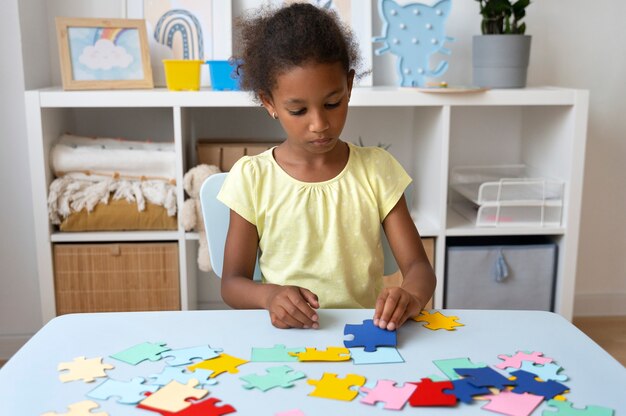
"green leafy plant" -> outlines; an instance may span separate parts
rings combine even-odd
[[[531,0],[477,0],[480,5],[480,13],[483,17],[481,25],[482,34],[524,34],[526,29],[525,23],[519,23],[526,15],[525,9],[530,5]]]
[[[377,147],[383,148],[384,150],[388,150],[391,146],[391,144],[386,144],[379,142],[377,145]],[[362,140],[361,136],[359,136],[357,145],[361,147],[364,147],[365,145]]]

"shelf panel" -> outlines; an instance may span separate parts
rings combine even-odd
[[[411,211],[411,216],[414,222],[421,237],[438,237],[440,233],[440,227],[438,227],[431,221],[425,218],[415,211]]]
[[[351,98],[350,107],[388,107],[441,106],[445,105],[456,106],[523,106],[572,105],[576,102],[577,90],[550,87],[491,90],[479,93],[439,94],[422,92],[413,88],[378,86],[374,87],[354,87]],[[250,93],[242,91],[214,91],[207,89],[196,91],[170,91],[165,88],[142,90],[65,91],[58,87],[40,89],[40,106],[44,108],[66,108],[147,107],[257,107]]]
[[[193,241],[197,241],[199,240],[199,236],[198,232],[186,232],[185,235],[185,240]]]
[[[122,231],[118,232],[75,232],[70,233],[58,232],[51,234],[50,238],[51,242],[109,242],[113,241],[117,242],[130,241],[178,241],[180,235],[178,231]]]
[[[534,226],[524,227],[477,227],[472,223],[453,209],[448,206],[447,213],[447,221],[446,236],[491,236],[514,235],[561,235],[565,234],[565,227],[538,227]]]

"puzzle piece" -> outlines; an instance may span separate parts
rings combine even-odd
[[[347,401],[351,401],[358,395],[358,391],[349,388],[353,386],[362,387],[365,383],[365,377],[353,374],[348,374],[343,378],[338,378],[336,373],[323,373],[322,378],[318,380],[311,379],[306,382],[317,387],[308,395],[310,396]]]
[[[377,402],[385,402],[384,409],[393,410],[401,410],[405,405],[413,393],[417,388],[416,384],[406,383],[401,387],[397,387],[395,381],[389,380],[378,380],[376,386],[372,389],[365,387],[361,387],[359,391],[367,393],[366,397],[360,400],[363,403],[373,405]]]
[[[284,412],[276,413],[275,416],[305,416],[305,415],[302,411],[297,409],[293,409],[293,410],[286,411]]]
[[[523,361],[529,361],[536,364],[545,364],[549,363],[554,360],[550,358],[544,357],[542,352],[535,352],[529,353],[518,351],[515,355],[511,356],[505,355],[498,355],[498,357],[504,361],[494,366],[499,369],[513,368],[520,369]]]
[[[289,354],[297,357],[299,361],[346,361],[350,360],[350,352],[347,348],[339,347],[329,347],[325,350],[318,350],[315,348],[306,347],[306,351],[304,352],[294,353],[290,352]]]
[[[132,365],[136,365],[145,360],[156,361],[160,360],[162,353],[170,350],[170,348],[166,347],[164,342],[155,343],[145,342],[144,343],[138,344],[127,349],[112,355],[110,357],[127,363]]]
[[[434,360],[433,362],[450,380],[454,380],[462,378],[453,370],[456,368],[478,368],[487,367],[487,365],[483,363],[474,363],[468,358],[453,358],[455,359],[450,359]]]
[[[469,404],[474,400],[473,396],[486,394],[490,394],[492,392],[486,387],[477,387],[473,385],[469,379],[465,378],[466,379],[458,379],[452,381],[453,386],[453,390],[444,389],[443,392],[447,394],[451,394],[455,396],[458,400],[464,403]]]
[[[455,406],[457,401],[456,396],[444,393],[443,390],[448,390],[453,388],[453,385],[451,381],[442,381],[434,382],[427,378],[422,378],[420,382],[411,382],[417,386],[417,387],[410,397],[409,400],[409,404],[414,407],[425,406]]]
[[[192,372],[188,371],[184,368],[169,367],[165,367],[161,373],[148,376],[152,379],[151,384],[162,386],[167,384],[173,380],[180,382],[178,383],[186,384],[189,379],[196,379],[200,385],[214,385],[218,382],[214,379],[210,379],[210,377],[213,372],[209,370],[202,369],[198,369]]]
[[[159,413],[163,416],[221,416],[236,412],[236,410],[233,406],[226,404],[227,405],[217,406],[216,404],[222,401],[214,396],[205,400],[199,401],[192,401],[189,406],[178,412],[171,412],[146,406],[141,404],[136,407],[158,413]]]
[[[264,392],[273,388],[278,387],[288,388],[294,386],[293,382],[306,377],[304,373],[295,371],[288,366],[279,366],[266,369],[267,375],[261,375],[253,374],[241,377],[239,378],[245,381],[249,384],[242,386],[247,389],[257,388]]]
[[[237,367],[249,362],[246,360],[242,359],[223,353],[218,356],[218,357],[200,362],[186,368],[192,371],[199,369],[213,370],[213,372],[210,377],[213,378],[225,372],[233,374],[240,372]]]
[[[351,324],[346,324],[344,330],[344,335],[352,334],[354,339],[344,341],[344,346],[349,347],[364,347],[364,352],[372,352],[376,351],[377,347],[382,346],[395,347],[397,344],[397,335],[396,331],[389,331],[375,326],[372,319],[368,319],[357,325]]]
[[[444,315],[438,311],[432,313],[426,310],[422,310],[420,315],[411,319],[417,322],[426,322],[427,324],[423,325],[426,329],[435,330],[444,329],[450,331],[456,330],[455,327],[463,326],[465,325],[456,321],[460,318],[456,316],[448,316]]]
[[[544,410],[541,416],[614,416],[614,410],[609,408],[598,406],[587,406],[583,409],[578,409],[573,407],[573,403],[568,401],[550,400],[546,403],[558,411],[555,411]]]
[[[455,369],[456,373],[471,380],[468,381],[476,387],[494,387],[501,390],[506,386],[513,386],[517,385],[516,381],[511,380],[489,367],[484,367],[478,368]]]
[[[299,360],[297,356],[290,355],[290,353],[297,353],[306,351],[304,347],[292,348],[286,348],[285,345],[278,344],[271,348],[252,348],[251,359],[252,362],[295,362]]]
[[[392,347],[380,347],[374,352],[365,352],[363,347],[356,347],[354,348],[349,348],[351,359],[355,365],[366,364],[375,364],[398,363],[403,363],[404,360],[396,348]]]
[[[112,397],[120,397],[116,402],[123,404],[137,404],[145,398],[144,392],[154,392],[159,389],[159,385],[144,385],[145,379],[141,377],[135,377],[130,382],[108,379],[103,382],[91,391],[87,393],[87,396],[94,399],[102,400],[106,400]]]
[[[563,368],[553,362],[542,365],[538,365],[528,361],[524,361],[521,366],[521,370],[534,374],[538,377],[545,381],[549,380],[560,381],[568,381],[568,376],[564,374],[558,374]]]
[[[194,359],[208,360],[217,357],[224,350],[220,349],[216,349],[212,348],[208,345],[199,346],[172,350],[162,353],[161,357],[166,359],[167,366],[180,366],[190,364],[192,363]],[[171,360],[167,360],[167,357],[175,357]]]
[[[49,412],[43,414],[40,416],[108,416],[108,413],[104,412],[93,413],[90,411],[99,407],[99,405],[92,401],[87,400],[72,404],[68,406],[69,412],[65,413],[61,413]]]
[[[173,381],[145,398],[140,404],[141,408],[157,409],[157,411],[178,412],[189,407],[192,403],[187,400],[192,398],[199,399],[203,398],[208,392],[208,390],[194,388],[199,384],[197,380],[191,379],[185,384]]]
[[[104,370],[109,370],[115,367],[111,365],[102,363],[102,358],[98,357],[87,359],[83,356],[73,358],[73,362],[63,362],[58,365],[57,371],[68,370],[68,371],[59,375],[59,380],[63,382],[82,380],[89,383],[95,381],[95,378],[104,377],[108,377]]]
[[[483,409],[510,416],[529,416],[539,404],[543,401],[543,397],[527,393],[519,394],[503,391],[498,394],[486,396],[486,398],[490,402],[481,408]]]
[[[542,396],[547,400],[549,400],[569,389],[567,386],[552,380],[550,380],[543,382],[535,380],[536,375],[522,370],[517,370],[509,374],[516,377],[517,386],[511,391],[515,393],[530,393]]]

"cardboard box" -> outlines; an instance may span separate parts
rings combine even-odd
[[[231,140],[213,140],[203,139],[198,141],[196,147],[198,164],[206,164],[218,166],[222,172],[228,172],[236,162],[243,156],[250,156],[259,154],[281,143],[280,141],[270,142],[258,142]]]

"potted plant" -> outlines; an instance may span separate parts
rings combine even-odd
[[[518,88],[525,87],[531,42],[531,36],[525,35],[526,25],[520,21],[525,17],[525,10],[530,4],[530,0],[477,0],[480,5],[480,13],[482,17],[481,29],[482,35],[473,36],[473,81],[476,86],[496,88]]]

